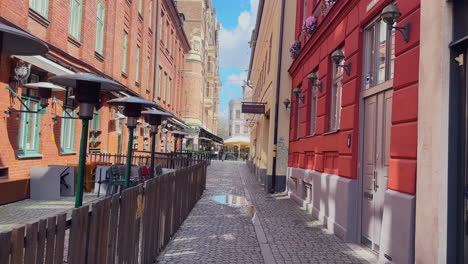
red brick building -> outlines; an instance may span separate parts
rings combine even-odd
[[[37,94],[33,90],[24,88],[13,79],[15,75],[15,67],[22,65],[30,66],[30,77],[23,83],[45,81],[51,76],[77,72],[93,72],[117,81],[129,88],[125,92],[102,94],[101,107],[95,111],[95,115],[90,125],[89,151],[117,154],[124,154],[127,142],[127,130],[124,119],[118,113],[118,109],[109,107],[106,103],[111,98],[131,95],[157,101],[165,109],[173,113],[176,119],[182,117],[179,112],[183,98],[183,79],[180,71],[184,66],[184,55],[189,49],[189,44],[181,27],[183,22],[173,1],[141,0],[120,0],[116,1],[102,0],[85,0],[59,1],[37,0],[26,1],[4,0],[0,2],[0,22],[13,26],[28,32],[47,42],[51,50],[44,56],[2,56],[2,65],[0,65],[0,130],[3,134],[0,138],[0,204],[27,198],[29,194],[29,171],[31,166],[39,166],[77,164],[81,121],[72,119],[58,118],[67,115],[75,116],[79,110],[73,100],[68,98],[73,94],[73,90],[67,88],[66,92],[54,92],[49,106],[44,114],[17,113],[17,112],[4,113],[6,110],[21,110],[20,98],[32,109],[37,109],[38,105]],[[136,134],[135,150],[149,150],[149,128],[142,119]],[[163,42],[158,36],[158,27],[170,28],[170,35]],[[164,84],[157,79],[157,65],[163,68],[168,77]],[[174,140],[168,136],[169,143],[164,149],[170,151],[174,149]],[[165,90],[166,97],[161,97],[156,93]],[[158,15],[159,11],[165,14],[162,18]],[[164,136],[161,143],[166,145]],[[4,89],[9,86],[11,90]]]
[[[385,0],[345,0],[323,1],[298,0],[296,27],[296,38],[301,44],[301,49],[289,70],[296,93],[292,93],[288,182],[288,189],[294,199],[306,207],[332,231],[345,240],[360,243],[379,253],[380,259],[397,263],[412,263],[414,259],[414,235],[418,102],[419,46],[420,0],[401,0],[394,3],[402,14],[395,26],[402,27],[409,23],[409,38],[406,42],[401,33],[387,25],[380,17],[381,11],[392,2]],[[309,33],[303,31],[303,22],[311,16]]]

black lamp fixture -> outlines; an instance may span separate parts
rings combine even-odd
[[[301,100],[301,101],[303,104],[305,100],[305,96],[300,96],[302,92],[301,88],[299,87],[297,87],[293,89],[293,93],[296,97],[296,98]]]
[[[315,72],[313,72],[309,74],[308,77],[307,77],[310,83],[312,88],[317,88],[321,93],[323,90],[322,84],[323,83],[319,82],[317,73]]]
[[[343,54],[342,50],[338,49],[339,50],[336,50],[332,53],[331,58],[333,62],[337,67],[341,67],[344,69],[348,76],[350,76],[351,72],[351,62],[350,62],[347,64],[341,64],[345,57],[344,52]]]
[[[385,7],[382,11],[380,15],[380,17],[388,26],[388,30],[395,29],[398,31],[403,35],[403,39],[408,43],[409,41],[410,27],[410,23],[408,22],[402,27],[398,27],[394,26],[401,16],[401,13],[397,6],[393,3],[391,3]]]
[[[134,131],[137,125],[138,119],[142,115],[142,111],[145,106],[149,108],[158,106],[158,104],[154,102],[138,97],[131,96],[133,97],[125,97],[113,99],[106,102],[110,105],[124,106],[123,115],[127,116],[127,127],[129,131],[128,146],[126,161],[125,180],[124,187],[127,188],[130,186],[130,182],[131,164],[133,149]]]
[[[149,110],[147,111],[143,111],[142,114],[145,118],[147,123],[151,125],[151,136],[152,140],[151,145],[151,149],[150,170],[150,178],[154,178],[154,174],[155,164],[154,164],[156,148],[156,137],[158,132],[158,128],[161,124],[162,120],[173,116],[169,113],[157,110]]]
[[[49,105],[48,101],[52,96],[52,92],[55,91],[60,91],[62,92],[66,90],[65,88],[58,86],[48,82],[40,82],[36,83],[30,83],[23,85],[23,87],[35,89],[38,89],[38,93],[40,100],[40,107],[45,108]]]
[[[83,199],[83,194],[84,178],[86,159],[86,154],[88,139],[89,121],[93,119],[95,105],[99,103],[101,91],[121,91],[127,88],[116,82],[93,73],[75,73],[77,74],[72,74],[56,76],[49,78],[50,82],[67,87],[75,88],[75,99],[79,104],[79,117],[82,121],[82,128],[78,166],[77,181],[77,187],[75,201],[75,208],[81,207]]]
[[[286,109],[291,109],[292,108],[290,99],[285,99],[283,102],[284,106],[285,104]]]

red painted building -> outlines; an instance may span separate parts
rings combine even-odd
[[[420,0],[401,0],[394,2],[401,14],[395,26],[402,27],[409,23],[409,37],[406,42],[403,34],[385,23],[380,17],[383,9],[393,2],[385,0],[332,0],[326,1],[298,0],[296,27],[296,38],[301,44],[301,49],[289,70],[295,90],[292,94],[288,180],[288,190],[294,199],[305,206],[331,230],[344,240],[363,244],[379,254],[380,259],[397,263],[412,263],[414,259],[414,235],[418,102],[419,45]],[[309,32],[303,29],[304,21],[309,18]]]

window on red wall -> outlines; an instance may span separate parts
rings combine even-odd
[[[306,3],[310,0],[303,0],[303,12],[302,21],[303,21],[307,18],[308,12],[307,7],[308,3]]]
[[[317,109],[317,105],[318,95],[317,86],[313,86],[312,88],[311,86],[311,93],[310,112],[311,117],[310,120],[310,127],[309,134],[311,135],[315,135],[316,131],[316,127]],[[316,70],[315,74],[318,76],[318,72]]]
[[[369,25],[365,30],[365,41],[364,48],[365,52],[364,63],[364,75],[363,82],[364,89],[368,89],[392,79],[393,80],[395,52],[395,30],[388,30],[387,24],[381,20],[377,20]]]
[[[296,133],[295,138],[298,139],[300,138],[300,130],[301,118],[301,114],[300,99],[297,99],[295,103],[296,111]],[[302,87],[300,86],[299,87],[302,91]]]
[[[339,67],[334,63],[332,63],[332,80],[330,94],[330,114],[329,127],[329,131],[333,132],[334,131],[338,131],[340,126],[341,106],[342,89],[343,83],[343,71],[344,73],[343,67]],[[340,65],[345,64],[344,58],[339,64]],[[343,48],[340,49],[345,54]]]

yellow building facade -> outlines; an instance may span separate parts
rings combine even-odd
[[[260,0],[256,25],[252,35],[251,45],[252,51],[248,78],[248,82],[251,86],[252,102],[266,103],[265,115],[249,115],[247,122],[252,123],[251,134],[251,145],[249,161],[250,168],[256,175],[260,183],[264,184],[266,191],[273,192],[285,191],[286,185],[286,175],[288,163],[289,121],[290,113],[283,103],[286,100],[290,100],[291,86],[291,80],[287,70],[293,61],[289,55],[289,45],[294,39],[294,29],[296,9],[296,1],[276,0],[265,1]]]

